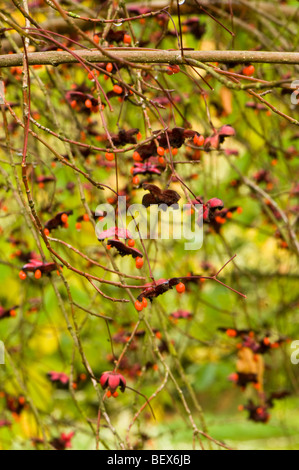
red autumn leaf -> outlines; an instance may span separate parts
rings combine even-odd
[[[143,254],[138,250],[134,248],[130,248],[129,246],[122,242],[118,240],[113,239],[109,239],[107,243],[109,245],[117,249],[118,253],[123,257],[129,255],[130,255],[134,258],[141,257],[143,257]]]
[[[162,190],[154,184],[144,183],[143,186],[144,189],[150,192],[150,194],[146,194],[143,198],[142,203],[145,207],[149,207],[151,205],[161,204],[165,204],[169,206],[176,204],[180,200],[180,196],[176,191],[170,190]]]
[[[228,125],[224,125],[219,129],[214,132],[211,136],[206,138],[205,140],[205,144],[204,145],[205,149],[213,148],[215,149],[219,149],[221,143],[223,143],[225,138],[230,136],[234,136],[236,134],[234,129],[232,126]]]
[[[101,241],[107,238],[115,237],[120,238],[127,239],[131,239],[132,237],[129,231],[125,229],[116,227],[111,227],[111,228],[104,231],[97,235],[98,240]]]
[[[53,217],[53,218],[46,222],[45,227],[47,229],[50,231],[51,231],[59,227],[60,226],[64,226],[64,222],[61,220],[61,216],[65,214],[68,216],[72,215],[73,213],[73,211],[71,209],[70,211],[66,211],[60,212]]]

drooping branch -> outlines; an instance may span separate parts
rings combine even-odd
[[[186,50],[184,53],[185,59],[191,59],[203,62],[234,63],[244,64],[251,63],[263,63],[299,65],[299,53],[295,52],[279,52],[257,51],[194,51]],[[114,48],[109,48],[109,58],[96,50],[76,50],[76,56],[92,63],[109,62],[113,62],[112,53],[115,57],[115,61],[124,59],[133,63],[154,64],[161,64],[165,63],[174,64],[185,64],[180,51],[172,51],[156,49],[134,48]],[[50,51],[46,52],[40,52],[28,53],[28,65],[49,65],[56,66],[63,64],[77,63],[79,59],[65,51]],[[21,66],[23,62],[23,54],[9,54],[0,56],[0,68],[17,66]]]

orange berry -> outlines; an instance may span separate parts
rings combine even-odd
[[[139,312],[141,312],[143,309],[144,308],[143,303],[137,300],[135,303],[135,309]]]
[[[231,219],[233,215],[232,212],[228,211],[226,215],[226,218],[230,219],[230,217]]]
[[[185,292],[185,288],[186,289],[184,284],[181,281],[180,283],[176,285],[176,289],[179,294],[180,292],[180,294]]]
[[[265,337],[263,341],[263,342],[266,346],[270,345],[270,339],[267,337]]]
[[[143,296],[142,303],[144,308],[146,308],[148,304],[147,299],[144,297]]]
[[[136,260],[136,267],[137,269],[141,269],[143,266],[144,262],[142,258],[141,257],[137,257]]]
[[[227,329],[226,332],[227,336],[232,337],[236,337],[237,335],[237,334],[236,330],[232,329]]]
[[[85,102],[85,106],[88,108],[92,108],[93,104],[92,106],[92,101],[89,99],[88,98]]]
[[[93,39],[96,44],[99,44],[100,40],[99,36],[98,35],[94,35]]]
[[[113,68],[113,64],[112,63],[108,63],[106,66],[106,71],[110,73],[111,71],[112,73]]]
[[[238,207],[237,209],[237,213],[240,214],[242,214],[243,210],[243,208],[242,207]]]
[[[199,146],[203,146],[205,142],[205,139],[203,135],[200,135],[198,138],[198,144]]]
[[[39,280],[42,276],[42,272],[40,270],[36,270],[34,274],[35,279]]]
[[[132,248],[135,246],[135,240],[131,239],[128,241],[128,246]]]
[[[131,36],[128,34],[124,34],[123,42],[126,44],[131,44],[132,40]]]
[[[130,172],[132,176],[134,172],[134,167],[131,167]]]
[[[44,234],[47,238],[50,234],[50,233],[49,229],[45,228],[44,230]]]
[[[136,150],[133,154],[133,160],[137,162],[142,162],[142,159],[140,155]]]
[[[111,395],[115,398],[119,396],[117,395],[119,395],[117,391],[116,391]]]
[[[164,157],[159,157],[159,159],[158,160],[161,165],[165,165],[165,161]]]
[[[222,225],[223,224],[226,222],[226,219],[220,216],[216,216],[215,219],[215,220],[217,223]]]
[[[83,216],[83,220],[86,222],[90,221],[89,220],[89,215],[88,214],[84,214]]]
[[[140,180],[138,176],[134,176],[132,180],[132,181],[134,185],[138,185],[140,182]]]
[[[109,250],[113,247],[111,245],[107,245],[107,249]]]
[[[161,339],[162,337],[162,335],[160,331],[157,331],[155,334],[155,335],[157,339]]]
[[[139,131],[138,134],[136,136],[137,140],[141,140],[142,139],[142,135]]]
[[[113,87],[113,91],[117,94],[122,94],[123,92],[123,91],[122,87],[118,85],[114,85]]]
[[[64,214],[61,215],[61,220],[65,225],[68,221],[68,215],[64,213]]]
[[[112,153],[106,152],[105,155],[106,160],[111,162],[112,161],[113,161],[115,157],[114,158],[114,153]]]
[[[175,156],[177,155],[178,151],[178,149],[177,148],[173,148],[172,151],[172,155]]]
[[[249,76],[253,75],[255,71],[255,67],[253,65],[249,65],[249,66],[243,68],[242,73],[247,76]]]
[[[19,277],[21,280],[25,280],[27,277],[26,273],[24,271],[20,271],[19,273]]]
[[[72,108],[75,109],[77,105],[77,104],[76,100],[74,100],[70,103]]]
[[[164,148],[159,146],[157,149],[157,153],[159,156],[163,156],[165,152]]]
[[[16,317],[17,314],[15,310],[11,309],[13,310],[9,310],[11,311],[9,312],[11,317]]]
[[[198,146],[203,146],[205,141],[204,137],[201,135],[195,135],[193,139],[194,144]]]
[[[111,391],[109,389],[106,393],[107,398],[110,398],[112,395]]]

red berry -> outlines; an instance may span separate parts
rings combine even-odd
[[[136,299],[135,306],[136,310],[139,312],[141,312],[143,309],[144,308],[143,303],[137,300]]]
[[[255,67],[253,65],[249,65],[249,66],[243,68],[243,71],[242,71],[244,75],[249,76],[253,75],[255,72]]]
[[[176,285],[176,289],[178,293],[184,293],[186,288],[185,289],[185,285],[181,282],[180,283]]]
[[[110,73],[111,71],[112,73],[113,68],[113,64],[112,63],[108,63],[106,66],[106,71]]]
[[[44,231],[45,236],[47,237],[51,234],[50,233],[49,229],[45,228]]]
[[[135,246],[135,240],[131,239],[128,241],[128,246],[132,248]]]
[[[61,216],[61,220],[65,225],[68,221],[68,215],[66,214],[62,214]]]
[[[123,91],[122,87],[118,85],[114,85],[113,87],[113,91],[117,94],[122,94],[123,92]]]
[[[127,34],[124,34],[123,42],[126,44],[131,44],[132,40],[131,36]]]
[[[136,267],[137,269],[141,269],[143,266],[144,262],[142,258],[141,257],[137,257],[136,260]]]
[[[232,337],[236,337],[237,335],[237,331],[233,329],[227,329],[226,332],[227,336]]]
[[[140,180],[138,176],[134,176],[132,180],[132,181],[134,185],[138,185],[140,182]]]
[[[79,222],[77,222],[75,226],[76,230],[79,230],[77,231],[81,230],[82,226],[83,225]]]
[[[112,161],[114,160],[114,153],[112,153],[106,152],[105,155],[106,160],[111,162]]]
[[[88,98],[85,102],[85,106],[88,108],[92,108],[93,104],[92,106],[92,101],[89,99]]]
[[[21,280],[25,280],[27,277],[26,273],[24,271],[20,271],[19,273],[19,277]]]
[[[165,152],[164,148],[159,146],[157,149],[157,152],[159,156],[163,156]]]
[[[137,162],[142,162],[142,159],[140,155],[136,150],[133,154],[133,160]]]
[[[198,146],[203,146],[205,141],[204,137],[201,135],[195,135],[193,139],[194,144]]]
[[[39,280],[42,276],[42,272],[40,270],[36,270],[34,274],[35,279]]]

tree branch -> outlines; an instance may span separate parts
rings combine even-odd
[[[244,64],[249,63],[264,63],[287,64],[299,65],[299,53],[295,52],[279,52],[257,51],[188,51],[184,52],[185,59],[191,59],[203,62],[234,63]],[[183,64],[185,63],[179,50],[175,51],[155,49],[133,48],[118,48],[109,48],[109,58],[98,51],[92,50],[76,50],[76,56],[92,63],[109,62],[113,62],[112,55],[115,55],[115,61],[122,60],[127,60],[133,63],[158,63]],[[40,52],[28,53],[28,65],[50,65],[55,66],[67,63],[77,63],[78,61],[76,57],[64,51],[50,51],[46,52]],[[22,66],[23,60],[23,54],[10,54],[0,56],[0,68],[18,66]]]

